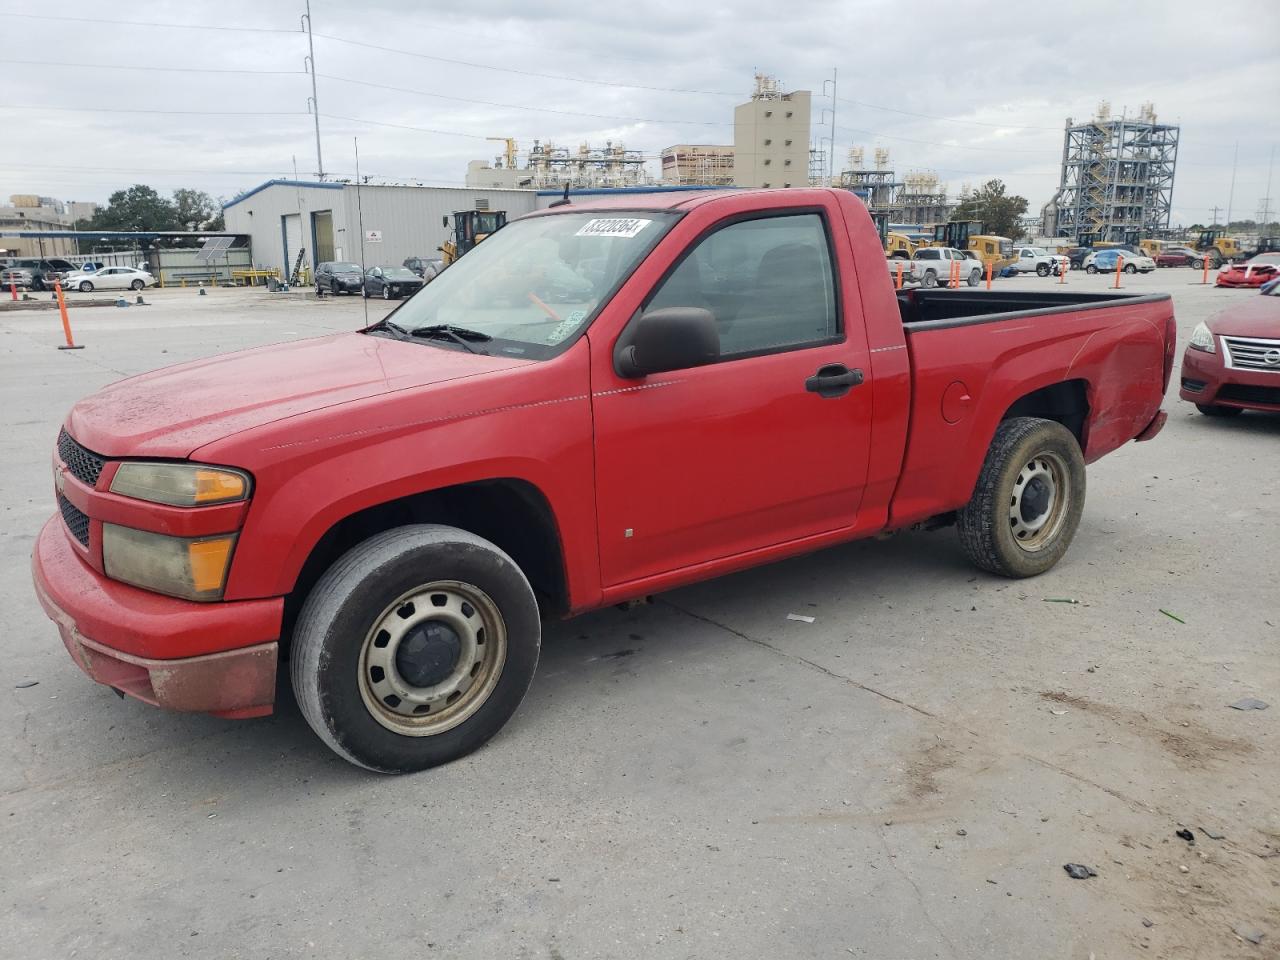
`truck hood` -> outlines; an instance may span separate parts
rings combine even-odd
[[[388,393],[486,374],[531,363],[524,359],[478,355],[430,345],[356,333],[345,333],[313,339],[277,344],[174,366],[120,381],[80,401],[67,416],[66,429],[83,446],[107,457],[136,456],[183,458],[201,446],[253,427],[335,405]]]
[[[1255,295],[1216,314],[1206,322],[1212,333],[1220,335],[1274,339],[1280,339],[1280,296],[1269,296]]]

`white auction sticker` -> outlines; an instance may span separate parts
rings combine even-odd
[[[633,238],[653,221],[649,219],[625,218],[610,218],[608,219],[592,219],[577,231],[576,236],[612,237]]]

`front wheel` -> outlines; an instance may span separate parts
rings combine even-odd
[[[1203,259],[1198,259],[1191,261],[1191,265],[1194,269],[1201,270],[1205,267],[1205,263]]]
[[[390,286],[384,285],[382,289],[382,298],[387,301],[392,300],[392,294]]]
[[[370,298],[369,297],[369,293],[367,287],[362,285],[361,289],[362,297],[366,299]]]
[[[1094,274],[1098,273],[1098,269],[1095,265],[1091,264],[1085,268],[1086,273],[1090,274]]]
[[[1205,416],[1224,418],[1237,416],[1242,413],[1242,408],[1200,404],[1196,404],[1197,410]]]
[[[295,696],[309,725],[328,746],[348,761],[376,772],[397,773],[426,769],[461,757],[483,745],[506,723],[523,699],[536,668],[540,645],[540,618],[533,590],[515,562],[495,545],[466,531],[442,525],[409,525],[378,534],[347,551],[319,580],[303,606],[294,633],[290,669]]]
[[[85,280],[78,285],[78,290],[83,293],[89,293],[94,290],[94,286],[92,282]]]
[[[981,281],[981,269],[975,269],[970,272],[967,281],[968,286],[973,287],[978,286]]]
[[[1013,578],[1036,576],[1052,568],[1066,551],[1074,535],[1083,510],[1086,483],[1084,462],[1077,440],[1061,423],[1021,416],[1001,423],[991,444],[970,502],[958,512],[957,524],[962,544],[971,561],[983,570]]]
[[[1050,269],[1047,264],[1039,264],[1036,268],[1036,274],[1041,277],[1045,277],[1049,275]]]

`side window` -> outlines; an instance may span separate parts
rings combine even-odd
[[[730,224],[707,236],[689,253],[650,298],[645,310],[680,306],[705,308],[712,312],[719,328],[722,358],[780,350],[828,341],[841,334],[829,244],[821,215],[813,213],[748,220]]]
[[[928,248],[918,252],[917,259],[926,260],[932,260],[939,259],[939,251],[936,249]]]

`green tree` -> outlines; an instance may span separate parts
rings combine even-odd
[[[222,214],[219,205],[204,191],[183,188],[173,191],[173,201],[178,229],[210,230],[221,229]]]
[[[1018,222],[1028,209],[1028,202],[1024,197],[1007,195],[1005,183],[998,179],[993,179],[986,182],[961,202],[952,215],[952,220],[977,220],[983,222],[985,234],[1009,237],[1014,240],[1019,240],[1024,232]]]
[[[111,194],[106,206],[98,210],[90,222],[90,229],[108,231],[164,231],[180,229],[176,207],[174,203],[161,196],[154,188],[140,184]]]

